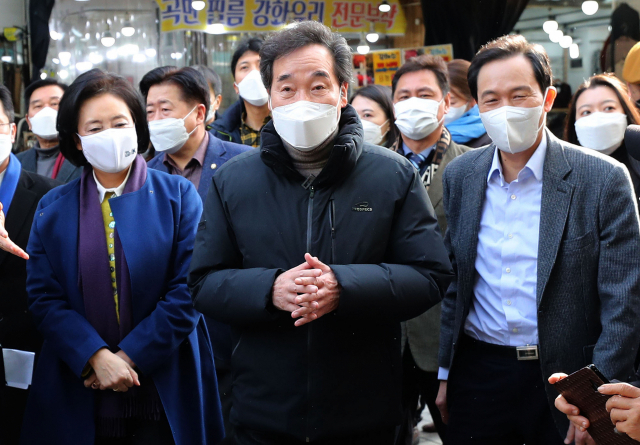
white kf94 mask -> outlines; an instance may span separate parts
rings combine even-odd
[[[116,173],[122,171],[130,166],[133,162],[137,153],[137,134],[134,126],[124,128],[112,128],[93,134],[85,136],[78,135],[81,141],[84,156],[92,167],[101,171],[108,173]]]

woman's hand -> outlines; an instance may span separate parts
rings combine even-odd
[[[98,351],[88,360],[93,369],[101,390],[110,389],[117,391],[125,392],[134,385],[140,386],[138,375],[128,363],[119,356],[110,352],[108,349],[104,348]]]

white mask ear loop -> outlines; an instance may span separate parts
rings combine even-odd
[[[384,140],[384,138],[389,131],[390,129],[390,124],[387,129],[381,136]],[[388,118],[380,127],[381,128],[386,124],[390,121],[389,120]]]
[[[546,99],[549,89],[550,88],[547,88],[543,97],[543,105],[542,103],[543,110],[542,117],[543,115],[542,121],[537,130],[538,133],[542,127],[543,128],[545,125],[546,121],[546,117],[547,113],[544,109],[546,103]]]
[[[183,122],[183,126],[185,122],[185,120],[198,106],[197,104],[189,113],[182,118]],[[195,131],[198,127],[198,125],[196,125],[192,131],[188,133],[188,136],[191,136]],[[186,130],[186,127],[185,128]]]

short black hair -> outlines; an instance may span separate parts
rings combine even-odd
[[[11,93],[7,87],[3,85],[0,85],[0,102],[2,105],[4,112],[10,123],[14,123],[15,118],[14,109]]]
[[[176,85],[180,89],[182,100],[193,103],[203,104],[208,111],[210,104],[210,95],[208,86],[204,77],[199,71],[192,67],[187,67],[179,68],[166,66],[154,69],[145,75],[140,83],[140,89],[146,101],[150,88],[156,85],[168,83]]]
[[[142,95],[146,100],[148,93],[149,89],[154,85],[161,83],[164,75],[171,71],[179,69],[175,66],[163,66],[155,68],[148,72],[144,75],[139,83],[139,88]]]
[[[443,97],[450,91],[449,74],[446,62],[442,57],[426,54],[411,58],[396,71],[392,80],[392,96],[395,96],[395,93],[399,79],[405,74],[425,70],[433,72],[437,80],[442,93]]]
[[[55,79],[51,78],[47,78],[34,81],[26,87],[24,95],[25,95],[25,105],[28,110],[31,97],[34,91],[40,88],[48,86],[57,86],[65,92],[68,87],[66,84],[60,82]]]
[[[521,55],[527,58],[530,62],[532,66],[535,78],[543,94],[552,84],[552,71],[549,58],[545,50],[541,45],[529,43],[522,35],[505,35],[484,45],[478,52],[472,60],[468,70],[468,83],[473,99],[478,100],[477,82],[479,73],[482,67],[488,63],[498,60],[502,60]]]
[[[204,77],[209,87],[213,92],[216,97],[222,93],[222,83],[220,77],[214,69],[207,66],[201,65],[194,65],[193,68],[200,72]]]
[[[346,41],[340,34],[332,32],[330,28],[316,21],[303,21],[297,23],[293,26],[271,34],[265,42],[260,53],[260,71],[263,82],[268,91],[270,91],[273,79],[273,65],[276,60],[306,46],[316,44],[326,47],[333,56],[334,72],[341,86],[344,82],[351,83],[352,77],[352,57],[351,50]]]
[[[80,75],[75,80],[69,87],[60,102],[56,126],[59,134],[59,145],[62,155],[76,166],[83,166],[88,163],[82,151],[77,149],[76,138],[78,131],[78,121],[81,108],[87,100],[105,94],[111,94],[121,99],[126,103],[133,118],[138,141],[138,153],[144,153],[147,149],[150,142],[146,111],[141,95],[135,89],[124,77],[95,68]]]
[[[386,140],[385,145],[388,148],[392,148],[398,140],[400,136],[400,133],[394,122],[395,122],[394,107],[390,88],[386,86],[376,85],[374,84],[363,87],[356,91],[349,102],[351,105],[357,96],[362,96],[377,103],[380,106],[389,122],[389,129]]]
[[[237,49],[235,51],[232,57],[231,64],[231,73],[235,81],[235,72],[237,64],[239,60],[246,52],[251,51],[259,54],[264,43],[263,39],[259,37],[252,37],[241,42]]]

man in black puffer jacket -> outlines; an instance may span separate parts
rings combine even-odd
[[[263,130],[260,150],[249,151],[226,162],[213,178],[196,241],[188,280],[197,310],[232,326],[233,348],[231,363],[234,384],[231,422],[236,425],[235,440],[237,444],[392,444],[401,416],[400,322],[417,316],[440,301],[453,275],[429,198],[415,168],[404,158],[384,148],[364,143],[362,126],[355,110],[347,104],[351,57],[347,41],[318,22],[301,22],[295,27],[278,32],[265,42],[261,51],[261,76],[270,94],[273,119]]]

